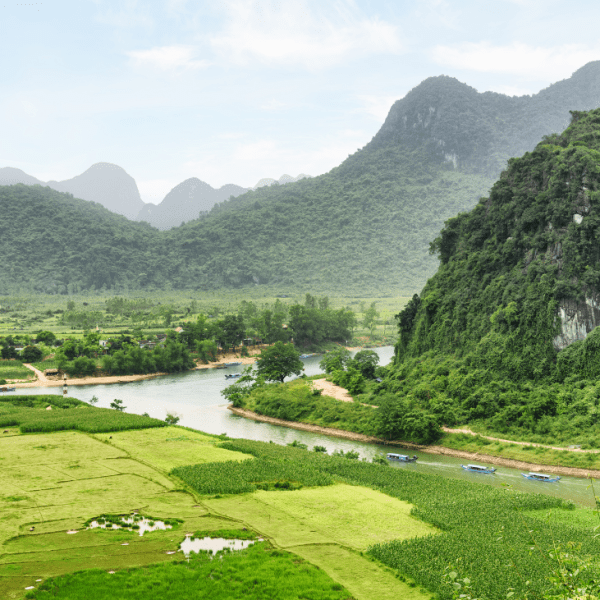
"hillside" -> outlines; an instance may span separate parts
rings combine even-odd
[[[508,159],[533,148],[543,135],[562,130],[569,120],[569,110],[596,107],[600,96],[600,62],[588,64],[567,80],[557,83],[532,97],[513,98],[493,93],[480,93],[457,80],[444,76],[427,79],[394,105],[382,127],[372,141],[327,174],[288,185],[261,188],[215,206],[207,218],[187,224],[173,239],[183,254],[200,252],[207,257],[202,270],[208,284],[231,285],[270,283],[281,285],[299,284],[321,289],[372,290],[418,290],[435,271],[438,262],[428,254],[428,246],[448,218],[473,207],[480,196],[486,194]]]
[[[600,443],[597,413],[600,371],[600,329],[595,329],[600,319],[600,117],[600,109],[588,112],[574,112],[572,124],[560,135],[547,136],[532,152],[511,161],[487,198],[482,198],[473,210],[450,220],[430,247],[440,258],[440,267],[421,292],[398,316],[400,338],[396,350],[396,362],[379,395],[389,401],[391,411],[407,403],[434,414],[443,423],[482,421],[495,432],[523,431],[565,439],[577,438]]]
[[[89,271],[86,262],[78,258],[80,242],[67,235],[62,237],[63,248],[51,255],[44,254],[35,268],[48,272],[62,285],[126,287],[148,289],[199,289],[267,285],[281,289],[309,289],[314,293],[375,295],[418,292],[438,267],[438,259],[428,253],[429,245],[448,219],[471,209],[488,191],[509,157],[532,149],[544,134],[561,131],[569,119],[569,110],[595,107],[600,97],[600,62],[591,63],[579,70],[569,79],[552,85],[537,95],[513,98],[493,93],[481,93],[447,76],[428,78],[393,106],[383,126],[370,143],[324,175],[281,185],[266,186],[216,204],[206,216],[161,233],[133,227],[132,234],[152,241],[133,263],[123,265],[123,271],[116,270],[114,260],[107,264],[108,275],[100,270]],[[24,276],[34,268],[19,244],[20,237],[30,238],[33,247],[43,248],[48,222],[32,214],[30,220],[10,221],[7,213],[0,215],[0,222],[7,233],[3,239]],[[189,180],[173,190],[174,206],[183,198],[195,210],[195,200],[210,190],[199,181]],[[112,252],[123,257],[131,250],[128,240],[117,234],[109,236]],[[6,267],[0,265],[0,280],[12,281]],[[87,215],[94,219],[100,214],[96,208]],[[103,228],[113,221],[103,216]],[[69,270],[79,263],[80,273]],[[63,259],[69,263],[67,279]],[[84,230],[95,230],[91,221]],[[78,218],[85,218],[83,207]]]

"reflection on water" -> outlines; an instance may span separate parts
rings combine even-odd
[[[95,395],[99,400],[97,406],[108,408],[114,399],[122,399],[127,412],[141,414],[146,412],[152,417],[164,419],[169,412],[180,417],[179,424],[213,434],[225,433],[230,437],[273,442],[284,445],[297,440],[312,449],[316,445],[324,446],[330,454],[335,450],[358,451],[361,457],[370,460],[377,455],[384,455],[390,451],[390,446],[361,443],[249,420],[232,414],[220,392],[232,382],[225,380],[225,374],[241,372],[243,365],[224,369],[211,369],[164,376],[149,380],[121,384],[69,387],[69,395],[87,402]],[[464,459],[438,455],[429,455],[420,451],[417,464],[391,463],[390,468],[405,468],[500,487],[507,484],[517,491],[548,494],[590,506],[596,506],[587,479],[563,476],[558,483],[548,483],[525,480],[520,470],[500,467],[492,477],[465,471],[460,467]],[[318,366],[321,356],[303,359],[306,375],[313,375],[321,372]],[[28,388],[17,391],[20,394],[62,394],[61,388]],[[393,356],[393,346],[374,349],[380,355],[380,364],[387,365]],[[393,452],[403,452],[396,445]]]
[[[139,535],[142,536],[147,532],[151,532],[157,530],[162,530],[171,529],[172,525],[166,525],[163,521],[157,520],[153,520],[143,517],[138,517],[134,515],[128,517],[121,517],[119,525],[103,519],[93,520],[88,527],[88,529],[100,528],[105,529],[113,529],[120,530],[124,529],[129,531],[133,530],[133,525],[137,526],[135,529],[137,532],[139,527]]]
[[[208,537],[200,538],[193,538],[187,535],[185,539],[180,545],[180,549],[186,557],[192,552],[198,553],[200,550],[209,551],[213,554],[226,548],[233,551],[243,550],[256,542],[252,540],[226,539],[222,538],[212,538]]]

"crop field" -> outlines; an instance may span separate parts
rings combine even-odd
[[[201,433],[176,427],[165,427],[159,430],[151,430],[145,429],[112,433],[110,441],[112,445],[120,448],[136,459],[151,463],[155,468],[166,471],[179,466],[203,463],[214,463],[226,461],[249,460],[249,456],[215,446],[215,438]],[[107,435],[98,434],[96,438],[102,441],[109,439]]]
[[[72,430],[84,431],[89,433],[100,432],[112,432],[135,429],[162,427],[166,426],[165,421],[109,409],[95,408],[75,399],[64,399],[60,396],[56,395],[26,396],[10,396],[0,398],[0,427],[18,426],[22,433],[45,432]],[[47,411],[48,406],[53,408]]]
[[[323,571],[295,555],[270,548],[265,542],[250,547],[242,552],[221,554],[221,560],[213,560],[206,554],[192,555],[189,561],[166,565],[156,565],[146,568],[120,572],[111,575],[100,569],[75,574],[49,582],[29,597],[39,600],[53,599],[78,600],[110,600],[123,597],[124,590],[128,600],[179,600],[183,598],[226,600],[233,598],[282,600],[304,598],[317,598],[321,600],[349,600],[349,594],[341,585],[331,580]]]
[[[246,521],[275,540],[282,548],[305,543],[336,543],[362,552],[375,543],[435,534],[436,529],[410,515],[413,505],[364,487],[339,484],[331,486],[285,492],[259,491],[251,495],[206,501],[206,505],[220,514],[224,513]]]
[[[160,451],[151,452],[141,442],[138,462],[135,452],[111,445],[108,434],[103,441],[80,431],[59,431],[51,433],[21,435],[17,428],[10,428],[0,439],[0,598],[21,598],[26,587],[48,578],[92,567],[116,570],[177,559],[177,554],[166,554],[177,550],[185,531],[231,529],[231,520],[209,516],[190,494],[176,491],[174,482],[162,473],[166,461]],[[84,530],[84,521],[102,514],[128,514],[139,511],[161,518],[177,518],[185,520],[182,525],[171,530],[148,532],[141,538],[137,532],[124,531]],[[231,459],[243,455],[213,446],[220,439],[198,434],[198,441],[193,448],[194,458],[215,460],[214,451]],[[146,429],[145,442],[157,448],[165,444],[169,430],[177,436],[195,436],[184,428]],[[82,414],[85,409],[63,409],[57,407],[56,411]],[[76,400],[56,398],[56,403],[79,404]],[[18,410],[36,412],[41,409],[22,406]],[[9,405],[4,401],[0,407],[6,409]],[[152,435],[159,435],[153,445]],[[66,534],[74,529],[77,534]]]
[[[34,373],[31,369],[24,367],[22,362],[15,360],[0,360],[0,379],[13,380],[32,380],[36,377]]]

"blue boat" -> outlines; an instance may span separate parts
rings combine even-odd
[[[224,366],[227,367],[237,366],[243,364],[240,362],[230,362],[228,363],[224,363]]]
[[[415,454],[411,457],[407,455],[398,454],[392,453],[388,453],[386,457],[389,460],[401,462],[412,463],[417,461],[418,458]]]
[[[487,474],[492,474],[496,472],[496,468],[471,464],[465,465],[460,464],[462,468],[467,471],[480,473]]]
[[[240,373],[237,373],[233,374],[226,374],[225,377],[227,379],[235,379],[240,377],[243,375]]]
[[[9,392],[16,391],[16,387],[1,387],[0,390],[0,392]]]
[[[309,358],[315,355],[313,354],[303,354],[298,358],[303,359]]]
[[[522,476],[530,480],[546,482],[556,482],[560,480],[560,476],[553,477],[549,475],[540,473],[531,472],[527,474],[523,473],[522,472]]]

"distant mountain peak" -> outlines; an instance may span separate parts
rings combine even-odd
[[[302,173],[296,177],[293,177],[287,174],[282,175],[278,180],[271,178],[263,178],[259,180],[255,186],[251,189],[255,190],[264,187],[274,185],[274,184],[283,185],[290,183],[293,183],[305,178],[309,178],[312,176]]]

